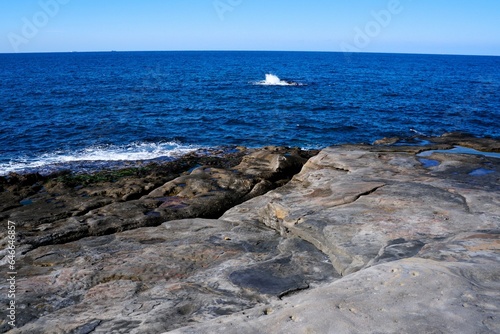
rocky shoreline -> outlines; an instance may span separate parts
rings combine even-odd
[[[306,333],[394,332],[491,333],[500,332],[500,158],[441,152],[458,145],[488,152],[500,152],[500,140],[451,134],[436,138],[427,138],[425,147],[388,138],[371,145],[342,145],[315,151],[273,147],[237,150],[222,156],[187,156],[175,162],[83,175],[64,173],[49,175],[13,175],[0,179],[0,209],[3,268],[7,264],[8,221],[16,222],[16,328],[12,328],[3,317],[0,332],[25,333],[159,333],[172,331],[180,333]],[[423,158],[419,152],[441,150]],[[6,293],[1,295],[2,304],[9,305]]]

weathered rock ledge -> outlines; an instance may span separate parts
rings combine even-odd
[[[120,187],[88,186],[71,190],[78,194],[84,194],[81,207],[77,211],[78,196],[64,202],[66,209],[51,206],[38,218],[34,209],[53,203],[36,204],[61,186],[45,187],[23,198],[25,206],[7,205],[1,210],[2,220],[18,221],[19,247],[17,262],[17,327],[13,333],[355,333],[499,333],[500,327],[500,159],[478,155],[451,154],[439,152],[421,158],[418,153],[430,149],[448,149],[458,144],[488,151],[500,151],[499,141],[448,136],[434,140],[431,146],[348,145],[328,148],[308,160],[289,183],[285,177],[298,171],[307,158],[303,152],[278,149],[252,152],[239,163],[225,168],[201,166],[183,175],[162,179],[153,177],[116,182]],[[4,196],[12,196],[13,191],[5,187]],[[105,189],[120,192],[114,198]],[[11,329],[4,320],[1,331]],[[2,295],[4,306],[9,301]],[[5,242],[5,222],[2,232]]]
[[[249,150],[242,148],[236,153],[226,154],[221,157],[200,156],[186,156],[180,160],[171,163],[88,175],[69,175],[65,173],[44,177],[38,174],[24,175],[12,175],[8,178],[0,179],[0,219],[20,222],[16,230],[19,246],[25,251],[44,245],[60,244],[91,236],[98,236],[148,226],[157,226],[168,220],[187,218],[217,218],[229,208],[284,184],[299,172],[304,163],[317,152],[275,147],[268,147],[260,150]]]

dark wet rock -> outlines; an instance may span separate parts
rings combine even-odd
[[[434,143],[441,144],[445,144],[455,146],[462,146],[471,148],[475,149],[479,151],[492,152],[500,152],[500,142],[498,139],[490,138],[477,138],[465,133],[459,133],[455,132],[453,133],[447,133],[439,137],[434,137],[430,140]]]
[[[255,290],[262,294],[281,296],[291,291],[295,291],[305,289],[309,287],[303,276],[296,272],[298,268],[290,263],[290,258],[282,258],[267,263],[261,264],[233,272],[229,277],[232,283],[239,286]]]

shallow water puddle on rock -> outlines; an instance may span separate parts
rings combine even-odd
[[[428,168],[435,167],[441,164],[440,163],[440,162],[436,160],[430,159],[424,159],[422,158],[418,160],[422,163],[422,164],[424,168]]]
[[[23,199],[25,200],[21,200],[19,203],[23,206],[25,206],[33,204],[33,200],[29,199]]]
[[[469,173],[468,175],[473,176],[482,176],[490,174],[495,172],[494,170],[490,170],[482,168],[479,168]]]
[[[419,157],[428,157],[432,155],[434,153],[463,154],[480,155],[488,157],[496,158],[500,158],[500,153],[492,152],[484,152],[476,150],[469,148],[458,146],[454,148],[449,150],[431,150],[422,152],[416,155]]]

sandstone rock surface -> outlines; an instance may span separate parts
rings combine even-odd
[[[260,307],[235,315],[217,319],[201,325],[183,328],[170,333],[260,333],[497,333],[500,329],[498,319],[498,276],[492,276],[492,263],[484,267],[480,265],[474,266],[462,263],[438,262],[416,258],[412,258],[378,265],[350,275],[329,285],[293,296],[283,301]]]
[[[17,289],[18,316],[17,321],[19,328],[11,333],[159,333],[195,321],[200,322],[222,315],[231,314],[255,306],[293,291],[305,289],[311,284],[329,281],[338,276],[326,257],[308,243],[298,238],[281,238],[273,230],[258,226],[235,224],[217,220],[187,219],[167,222],[158,227],[140,228],[107,236],[91,237],[60,245],[43,246],[27,253],[19,262]],[[8,328],[4,323],[2,329]]]
[[[286,186],[238,206],[226,212],[220,219],[231,221],[261,222],[279,231],[283,235],[298,236],[310,242],[330,256],[333,264],[340,273],[346,275],[375,264],[414,256],[425,246],[466,231],[496,231],[500,226],[500,209],[498,159],[479,156],[470,156],[440,153],[425,158],[434,159],[439,165],[427,169],[415,154],[394,149],[390,152],[382,152],[376,147],[359,147],[332,147],[324,150],[305,165],[302,171]],[[479,168],[491,172],[478,176],[470,175]]]
[[[228,221],[261,222],[279,231],[283,236],[303,238],[328,254],[334,266],[344,277],[329,284],[253,310],[178,330],[173,333],[212,333],[216,331],[227,333],[494,333],[500,332],[500,162],[498,158],[438,153],[426,158],[437,161],[434,167],[426,168],[412,149],[393,149],[391,153],[379,147],[330,147],[309,161],[298,175],[287,185],[229,210],[220,219]],[[484,173],[473,173],[481,168]]]
[[[194,166],[188,173],[161,179],[153,177],[125,181],[131,187],[84,186],[73,191],[89,195],[80,204],[85,209],[69,216],[53,202],[55,219],[44,214],[42,223],[29,212],[30,200],[36,204],[46,193],[38,186],[31,186],[36,179],[26,180],[16,193],[5,191],[3,196],[14,200],[2,209],[3,220],[30,218],[20,230],[18,266],[18,327],[12,333],[405,333],[499,333],[500,326],[500,159],[494,156],[453,154],[445,152],[456,144],[467,145],[467,139],[458,134],[436,139],[430,146],[347,145],[327,148],[308,160],[300,172],[288,183],[285,176],[298,172],[306,158],[303,153],[272,148],[253,152],[231,166]],[[470,146],[479,150],[497,151],[499,141],[473,139]],[[78,204],[78,198],[69,196],[64,204],[73,208]],[[26,201],[22,207],[15,203],[21,195]],[[4,320],[0,331],[11,329]],[[178,219],[198,216],[211,219]],[[440,149],[434,153],[420,154],[431,149]],[[2,304],[7,304],[6,295],[1,295]]]

